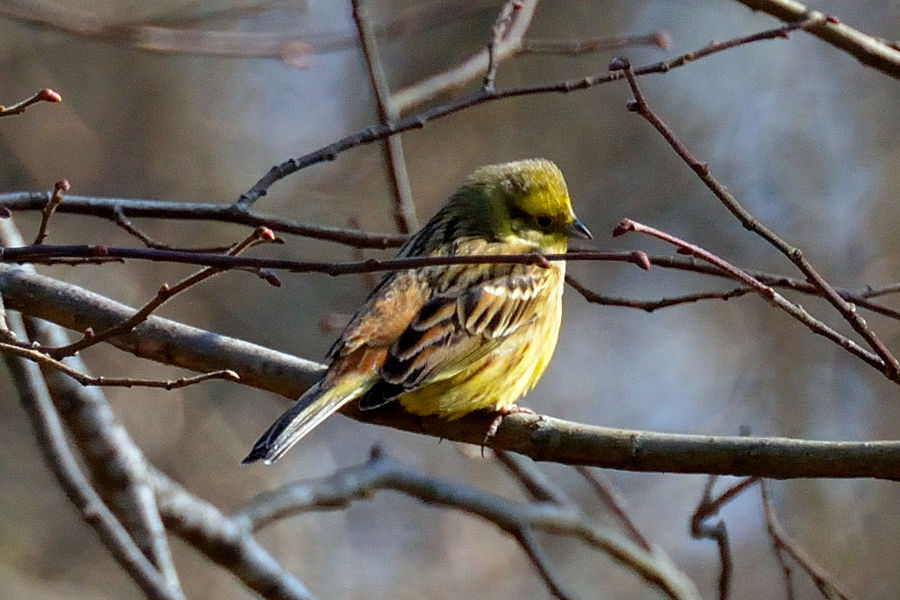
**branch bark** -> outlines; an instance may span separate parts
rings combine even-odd
[[[834,477],[839,478],[861,477],[900,480],[900,441],[856,442],[809,441],[783,438],[760,438],[669,434],[591,426],[542,416],[517,414],[506,417],[488,447],[517,452],[537,460],[629,470],[732,475],[757,475],[772,478]],[[239,374],[242,383],[295,399],[322,374],[323,365],[154,316],[130,333],[109,341],[121,349],[160,362],[203,372],[230,368]],[[0,291],[9,307],[80,331],[89,326],[110,326],[130,316],[134,309],[89,291],[45,277],[25,273],[23,269],[0,265]],[[474,414],[456,421],[415,417],[393,407],[363,412],[349,405],[343,413],[359,421],[480,445],[494,414]]]

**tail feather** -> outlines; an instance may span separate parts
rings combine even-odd
[[[325,390],[320,382],[308,390],[284,413],[276,421],[258,440],[241,464],[247,464],[260,460],[270,464],[277,460],[295,444],[323,421],[347,403],[361,395],[365,391],[353,385],[348,392],[331,387]]]

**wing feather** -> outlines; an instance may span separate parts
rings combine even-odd
[[[497,347],[503,340],[535,317],[536,300],[549,283],[548,270],[537,265],[496,265],[487,272],[490,277],[478,283],[469,282],[463,289],[451,289],[434,295],[426,302],[407,328],[390,347],[381,370],[381,377],[386,385],[376,385],[372,394],[380,396],[362,404],[368,407],[379,406],[401,393],[430,382],[451,377]]]

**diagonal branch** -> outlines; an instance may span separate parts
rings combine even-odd
[[[884,40],[873,37],[843,23],[835,17],[823,15],[820,11],[811,10],[797,0],[735,0],[755,11],[761,11],[771,15],[785,22],[794,22],[811,18],[818,18],[820,23],[804,29],[811,34],[848,53],[864,64],[896,78],[900,78],[900,52],[895,43],[892,45]]]
[[[458,483],[445,481],[416,472],[386,456],[376,447],[369,462],[342,470],[320,480],[290,484],[254,498],[237,513],[256,529],[290,515],[312,510],[341,508],[356,499],[369,497],[374,490],[394,490],[433,505],[456,509],[483,519],[527,544],[532,542],[531,534],[537,530],[573,537],[603,552],[633,571],[671,598],[687,599],[700,597],[692,582],[663,555],[646,550],[611,529],[592,524],[576,506],[537,501],[517,502]],[[538,569],[549,568],[543,554],[531,558]],[[544,578],[552,589],[561,591],[555,577]],[[526,546],[527,553],[534,550]]]
[[[638,86],[634,73],[626,59],[615,59],[612,69],[624,69],[635,99],[628,104],[628,109],[646,119],[663,137],[684,162],[690,167],[721,202],[741,223],[746,230],[756,233],[788,258],[837,310],[841,315],[878,355],[880,365],[867,361],[879,368],[888,379],[900,383],[900,362],[857,312],[855,306],[848,302],[825,280],[805,257],[800,249],[789,244],[747,211],[727,189],[713,177],[708,165],[696,159],[683,143],[678,140],[674,133],[650,108]],[[855,349],[842,343],[841,345],[859,355]]]
[[[32,421],[39,447],[44,454],[50,468],[63,490],[87,523],[95,530],[103,543],[115,559],[149,598],[161,600],[177,600],[184,597],[179,590],[170,588],[165,579],[136,544],[133,538],[103,501],[82,471],[75,456],[67,443],[64,429],[38,365],[30,361],[5,354],[6,363],[10,370],[21,400]],[[18,338],[23,339],[27,336],[20,316],[6,315]]]
[[[235,202],[235,210],[245,210],[266,193],[273,184],[306,167],[323,162],[335,160],[337,155],[351,148],[372,143],[396,134],[424,127],[428,122],[445,117],[484,103],[523,96],[551,93],[567,93],[587,89],[624,78],[624,72],[617,70],[571,80],[509,88],[501,90],[483,87],[474,93],[397,120],[366,128],[327,145],[313,152],[291,159],[274,166]],[[698,59],[740,45],[763,40],[785,38],[787,32],[806,26],[812,21],[803,21],[717,44],[710,44],[696,51],[685,54],[668,61],[653,63],[633,70],[636,75],[655,73],[664,73]],[[530,2],[522,2],[523,8],[516,12],[516,25],[510,28],[506,39],[512,40],[520,29],[525,30],[532,16],[526,9],[535,5]],[[482,74],[488,66],[488,52],[484,50],[484,58],[473,62],[474,73]],[[393,97],[398,111],[402,111],[403,103],[400,92]],[[502,55],[502,48],[496,51],[495,60]]]

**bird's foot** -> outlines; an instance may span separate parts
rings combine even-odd
[[[533,410],[515,404],[511,404],[498,409],[495,417],[490,424],[482,442],[483,447],[496,433],[503,420],[507,415],[519,413],[528,414],[536,414]]]

